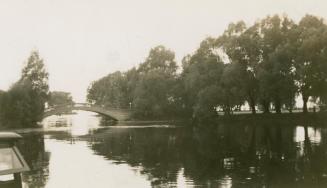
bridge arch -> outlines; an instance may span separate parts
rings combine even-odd
[[[131,110],[127,109],[107,108],[101,106],[93,105],[85,103],[76,103],[72,105],[67,105],[57,106],[50,108],[46,109],[43,118],[53,115],[63,114],[67,112],[71,112],[73,110],[79,110],[93,112],[106,116],[114,120],[115,121],[125,121],[129,119],[131,114]]]

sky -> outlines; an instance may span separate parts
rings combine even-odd
[[[223,33],[229,23],[244,20],[249,26],[257,20],[273,14],[285,14],[296,21],[300,20],[305,14],[312,14],[320,17],[327,18],[327,1],[323,0],[118,0],[0,0],[0,90],[6,90],[20,77],[21,71],[31,51],[38,50],[44,62],[49,73],[49,80],[50,90],[71,92],[75,102],[85,102],[87,88],[91,82],[116,71],[125,71],[143,62],[147,56],[150,49],[158,45],[163,45],[175,52],[178,64],[184,56],[195,51],[202,40],[209,36],[216,37]]]

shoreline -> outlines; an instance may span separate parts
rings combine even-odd
[[[294,125],[298,124],[300,125],[315,124],[313,125],[320,124],[317,126],[327,126],[327,112],[309,112],[305,114],[303,113],[287,113],[277,114],[273,113],[265,114],[242,114],[227,116],[222,116],[218,117],[215,121],[217,123],[237,123],[258,124],[267,124],[271,126],[275,123],[283,126],[288,124],[290,125]]]
[[[264,125],[269,124],[269,126],[275,126],[271,124],[275,123],[279,125],[297,125],[295,124],[304,125],[311,124],[321,127],[327,126],[327,112],[309,112],[305,114],[303,113],[287,113],[277,114],[273,113],[265,114],[260,113],[258,114],[235,114],[227,116],[223,115],[220,115],[217,117],[206,120],[196,121],[190,119],[180,118],[176,119],[146,120],[144,119],[140,120],[134,119],[123,121],[119,121],[107,126],[102,126],[105,127],[124,126],[128,127],[133,126],[148,126],[150,127],[154,125],[164,127],[168,125],[181,126],[195,127],[216,126],[222,123],[245,124]],[[5,131],[28,130],[40,130],[44,128],[38,122],[38,126],[32,127],[14,127],[2,126],[0,123],[0,131]]]

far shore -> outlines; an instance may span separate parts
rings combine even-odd
[[[200,120],[200,121],[189,119],[182,118],[174,119],[163,119],[157,120],[151,119],[141,119],[143,120],[134,119],[123,121],[114,122],[107,126],[110,127],[119,126],[123,127],[124,126],[128,127],[133,126],[150,126],[156,125],[156,127],[171,125],[182,126],[198,126],[208,125],[212,126],[217,125],[221,123],[246,124],[247,125],[251,124],[256,125],[267,124],[271,125],[275,124],[282,125],[306,125],[310,124],[310,126],[327,126],[327,112],[310,112],[306,113],[298,112],[293,113],[283,113],[279,114],[273,113],[266,114],[260,113],[255,114],[245,113],[235,113],[231,115],[221,115],[221,114],[214,118],[207,120]],[[39,122],[38,126],[28,128],[22,127],[14,127],[4,126],[0,125],[0,131],[34,130],[44,131],[41,125]]]
[[[296,112],[294,113],[280,113],[282,114],[270,113],[266,114],[260,113],[254,115],[252,114],[235,114],[228,116],[219,116],[216,121],[217,122],[230,122],[244,124],[244,123],[249,124],[257,124],[255,125],[266,124],[272,125],[275,123],[279,125],[302,125],[306,126],[306,125],[310,124],[310,126],[327,126],[327,112],[310,112],[306,113],[300,112]]]

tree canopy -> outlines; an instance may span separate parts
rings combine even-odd
[[[254,115],[259,109],[266,113],[273,110],[277,113],[281,113],[283,109],[291,112],[295,105],[296,96],[301,96],[303,101],[303,111],[307,112],[307,103],[309,99],[321,104],[326,104],[327,97],[327,27],[323,19],[310,15],[306,15],[297,23],[286,16],[273,15],[257,21],[252,25],[248,26],[242,21],[230,24],[222,35],[215,37],[208,37],[201,42],[199,48],[192,53],[185,56],[181,62],[182,70],[178,72],[174,53],[163,46],[158,46],[150,50],[148,57],[139,66],[123,73],[114,73],[92,83],[88,92],[88,99],[96,103],[117,106],[132,107],[135,111],[135,115],[139,117],[168,117],[172,113],[176,116],[199,118],[216,116],[219,109],[230,115],[236,110],[240,110],[241,106],[248,105]]]
[[[0,113],[2,118],[2,122],[9,126],[18,126],[22,127],[35,126],[38,121],[42,120],[45,106],[45,103],[48,99],[49,90],[48,81],[48,73],[45,68],[43,61],[39,56],[38,51],[33,51],[27,61],[25,66],[22,71],[21,78],[17,82],[12,85],[8,91],[1,94],[0,109]]]
[[[70,105],[74,103],[71,94],[69,92],[57,91],[53,91],[49,93],[49,97],[48,104],[50,106],[55,106],[66,105]]]

